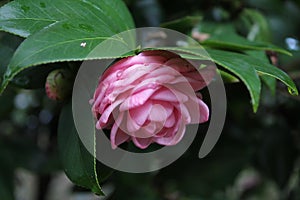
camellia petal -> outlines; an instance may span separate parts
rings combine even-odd
[[[130,95],[121,105],[120,107],[120,111],[124,111],[130,109],[135,108],[144,104],[151,96],[155,91],[155,90],[151,88],[147,88],[147,89],[141,91],[141,92]]]
[[[200,118],[199,123],[202,123],[208,121],[209,117],[209,109],[207,105],[200,99],[198,99],[199,107]]]
[[[152,142],[152,138],[144,138],[132,137],[132,139],[135,145],[140,148],[143,149],[147,148]]]
[[[142,126],[146,121],[150,113],[152,106],[152,101],[147,101],[147,102],[143,104],[143,105],[129,110],[129,114],[130,118],[134,121],[139,125]]]
[[[188,98],[185,94],[181,93],[176,90],[172,89],[172,90],[164,88],[162,88],[154,93],[151,97],[152,100],[158,100],[170,102],[184,102],[188,100]]]
[[[130,136],[123,131],[119,126],[118,123],[114,123],[114,124],[111,130],[110,136],[111,144],[113,149],[116,149],[118,145],[119,145],[130,139]],[[118,116],[120,117],[119,120],[120,121],[122,120],[123,116]]]

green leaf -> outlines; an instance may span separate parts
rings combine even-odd
[[[36,1],[32,0],[27,1],[21,0],[17,0],[7,4],[0,9],[0,29],[26,37],[29,36],[19,47],[15,53],[9,65],[4,77],[0,92],[6,87],[9,81],[20,72],[28,67],[48,63],[67,61],[86,60],[90,52],[98,45],[112,36],[121,32],[134,28],[133,21],[126,7],[122,1],[118,0],[88,0],[84,1],[72,0],[59,1],[61,0],[45,1],[39,5]],[[119,45],[128,46],[121,38],[113,38],[112,44],[114,44],[112,49]],[[104,58],[106,55],[94,55],[93,59]]]
[[[271,91],[273,95],[275,95],[276,89],[276,79],[274,77],[267,75],[263,75],[263,74],[259,76],[261,78],[263,82]],[[253,59],[260,59],[262,63],[263,62],[266,63],[270,63],[270,62],[265,52],[263,51],[246,51],[245,53],[248,55],[253,57]]]
[[[202,16],[188,16],[172,21],[163,23],[162,25],[161,23],[161,27],[170,29],[175,30],[182,32],[187,32],[191,30],[197,24],[202,20]]]
[[[257,73],[256,72],[253,64],[248,62],[244,62],[246,61],[242,59],[239,59],[239,57],[233,57],[228,55],[226,51],[212,50],[208,50],[208,52],[214,62],[219,65],[223,67],[234,74],[241,79],[246,86],[250,94],[252,102],[253,107],[253,111],[256,112],[259,105],[260,96],[261,88],[261,83]]]
[[[260,77],[263,82],[270,90],[273,95],[275,95],[276,91],[276,79],[274,77],[266,75],[261,75]]]
[[[119,0],[63,0],[65,1],[57,0],[46,0],[38,2],[34,0],[16,0],[7,4],[0,8],[0,29],[23,37],[27,37],[30,35],[39,31],[43,28],[61,21],[67,21],[76,19],[80,19],[87,22],[81,26],[83,29],[94,28],[95,26],[104,24],[107,28],[116,32],[134,27],[133,22],[130,15],[123,2]]]
[[[218,71],[219,71],[220,76],[221,76],[224,83],[235,83],[239,82],[239,79],[235,76],[234,76],[231,74],[219,69]]]
[[[88,152],[82,144],[76,130],[73,119],[72,113],[72,109],[71,104],[69,104],[63,108],[59,121],[58,132],[58,139],[59,151],[61,158],[62,163],[66,174],[72,182],[80,186],[90,189],[95,193],[99,195],[104,195],[99,184],[96,162],[96,158]]]
[[[204,23],[200,23],[200,27],[199,30],[201,33],[207,33],[211,35],[208,39],[201,42],[202,45],[214,48],[221,49],[225,49],[237,51],[250,50],[268,50],[282,53],[287,55],[291,55],[291,53],[281,48],[271,44],[263,42],[259,42],[247,40],[247,39],[237,34],[233,25],[231,24],[224,24],[206,23],[202,22]]]
[[[220,60],[224,59],[231,62],[236,64],[240,62],[249,65],[253,66],[257,72],[261,74],[270,76],[275,78],[279,80],[285,84],[288,88],[290,93],[293,95],[298,95],[298,91],[296,86],[293,81],[285,72],[278,68],[260,59],[255,59],[254,57],[243,54],[226,51],[214,50],[207,50],[209,54],[210,55],[214,58]]]

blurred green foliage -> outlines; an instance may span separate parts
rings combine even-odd
[[[299,116],[300,110],[299,97],[289,95],[282,84],[277,84],[275,95],[263,86],[260,107],[255,115],[252,111],[247,90],[243,84],[239,82],[226,85],[228,108],[226,123],[221,138],[211,153],[205,159],[199,159],[197,155],[204,136],[201,134],[207,129],[206,125],[202,125],[197,137],[190,149],[178,160],[171,165],[155,173],[141,174],[129,174],[115,171],[110,178],[105,181],[104,185],[113,185],[114,191],[107,199],[155,200],[159,199],[170,200],[263,200],[267,199],[282,200],[300,200],[300,120]],[[204,20],[214,23],[231,24],[236,27],[240,34],[252,40],[259,41],[269,41],[292,52],[293,57],[274,54],[274,58],[278,59],[278,66],[288,72],[294,80],[298,88],[300,84],[300,49],[299,45],[300,33],[300,1],[260,0],[233,1],[223,0],[206,1],[202,0],[171,1],[163,0],[127,0],[126,2],[132,12],[137,26],[154,26],[189,15],[202,16]],[[10,86],[0,98],[0,198],[6,200],[14,200],[15,170],[19,168],[25,168],[38,175],[40,183],[46,184],[43,180],[54,172],[62,170],[57,150],[57,129],[59,116],[63,103],[57,103],[50,100],[46,97],[43,89],[29,90],[20,89]],[[14,51],[23,39],[4,33],[0,33],[0,75],[2,76]],[[38,73],[40,82],[33,86],[43,87],[48,70],[44,74]],[[44,186],[40,186],[39,199],[44,199],[47,192]],[[255,25],[263,28],[261,34],[255,34]],[[66,63],[56,65],[52,65],[50,69],[65,67]],[[248,8],[254,9],[258,13],[249,13]],[[241,26],[241,21],[246,22],[246,26]],[[238,17],[245,12],[243,19]],[[8,1],[0,1],[1,5]],[[20,86],[17,81],[14,85]],[[185,32],[190,33],[191,29]]]

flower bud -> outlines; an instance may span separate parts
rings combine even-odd
[[[73,85],[73,75],[70,69],[56,69],[49,73],[47,77],[45,87],[47,96],[51,99],[54,100],[61,101],[66,99],[71,94]]]

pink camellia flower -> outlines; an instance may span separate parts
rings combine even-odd
[[[158,50],[152,50],[150,51],[145,51],[135,56],[128,57],[120,60],[111,65],[104,73],[100,79],[92,100],[92,111],[96,121],[96,129],[111,129],[110,137],[112,148],[115,149],[119,145],[127,141],[132,141],[138,148],[145,149],[152,143],[156,143],[168,146],[177,144],[184,136],[186,124],[201,123],[208,121],[209,115],[209,111],[208,107],[201,99],[201,94],[197,92],[208,84],[216,72],[209,67],[200,70],[200,72],[190,63],[176,54],[168,51]]]

